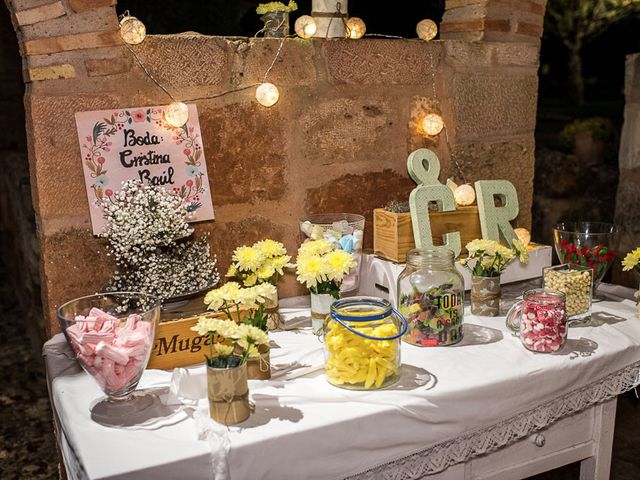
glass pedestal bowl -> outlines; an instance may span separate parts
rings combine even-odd
[[[556,252],[561,264],[567,264],[571,266],[585,267],[593,269],[593,287],[594,297],[597,288],[605,274],[616,258],[619,239],[619,230],[617,226],[610,223],[600,222],[560,222],[554,229],[554,244]]]
[[[57,317],[62,330],[80,365],[97,383],[107,397],[97,409],[104,418],[115,417],[124,417],[144,407],[144,403],[152,403],[152,399],[140,397],[136,401],[133,394],[146,367],[153,348],[155,333],[160,314],[160,303],[157,297],[141,293],[131,292],[114,292],[97,294],[76,299],[68,302],[57,309]]]

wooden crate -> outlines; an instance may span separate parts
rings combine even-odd
[[[380,208],[374,210],[373,216],[374,232],[373,246],[375,255],[396,262],[401,263],[405,261],[407,252],[415,247],[411,217],[411,213],[394,213]],[[462,252],[466,253],[464,246],[470,241],[477,238],[481,238],[481,230],[477,206],[468,206],[449,212],[433,212],[429,214],[433,240],[433,245],[442,245],[442,234],[459,231],[461,235]]]

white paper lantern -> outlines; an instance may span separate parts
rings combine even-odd
[[[262,105],[266,107],[270,107],[274,105],[278,102],[279,98],[279,92],[277,88],[274,84],[270,83],[262,83],[257,87],[256,92],[256,100]]]
[[[140,20],[135,17],[126,14],[120,21],[120,34],[122,38],[127,44],[134,45],[140,44],[145,39],[146,33],[146,27]]]
[[[303,15],[298,18],[295,22],[294,29],[297,35],[302,38],[307,39],[313,37],[317,30],[317,25],[313,17],[308,15]]]
[[[519,228],[514,229],[514,230],[518,238],[523,244],[525,247],[530,244],[531,239],[531,235],[529,231],[527,229],[521,227]]]
[[[430,136],[434,136],[439,134],[443,130],[444,126],[444,122],[441,116],[434,113],[432,113],[425,116],[421,123],[423,131]]]
[[[164,113],[164,118],[167,123],[172,126],[176,128],[180,128],[186,124],[189,117],[188,106],[181,102],[174,102],[165,108]]]
[[[347,38],[354,39],[359,39],[363,37],[366,31],[366,26],[363,20],[357,17],[352,17],[347,20],[346,25],[346,34]]]
[[[438,28],[435,22],[429,19],[425,19],[420,21],[417,25],[416,30],[418,37],[423,40],[428,41],[432,40],[436,36],[438,32]]]
[[[456,187],[454,191],[454,197],[457,205],[462,206],[467,206],[471,205],[475,202],[476,196],[474,188],[468,184],[464,184]]]

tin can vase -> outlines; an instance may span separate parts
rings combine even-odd
[[[264,311],[267,318],[267,326],[269,330],[274,330],[280,327],[281,321],[281,317],[279,311],[279,299],[277,290],[276,288],[274,296],[265,298],[265,311]]]
[[[501,293],[500,276],[494,277],[484,277],[472,275],[471,300],[471,313],[475,315],[484,316],[498,316],[500,312],[500,303]]]
[[[247,362],[247,378],[254,380],[266,380],[271,378],[270,355],[270,349],[269,345],[261,345],[257,347],[260,354],[259,358],[250,358]]]
[[[226,425],[241,423],[250,416],[251,410],[249,399],[249,392],[247,378],[247,364],[245,363],[237,367],[229,368],[221,368],[207,367],[207,380],[210,417],[217,422]]]
[[[331,310],[331,307],[336,300],[336,298],[329,294],[316,294],[312,292],[310,293],[311,299],[311,309],[312,329],[313,333],[317,335],[321,333],[325,319]]]
[[[275,11],[266,13],[260,17],[264,24],[263,28],[265,37],[280,38],[286,37],[289,33],[289,13],[282,11]]]

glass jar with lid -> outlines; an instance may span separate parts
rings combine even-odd
[[[351,297],[336,301],[331,307],[331,313],[326,318],[324,326],[324,335],[325,373],[329,383],[342,388],[357,390],[371,390],[387,387],[400,379],[400,339],[406,330],[406,321],[391,305],[388,301],[374,297]]]
[[[456,268],[454,251],[441,247],[430,249],[415,249],[407,252],[406,266],[398,278],[397,299],[398,309],[408,323],[407,331],[403,338],[405,342],[419,346],[445,346],[457,343],[463,338],[464,292],[464,280]]]

